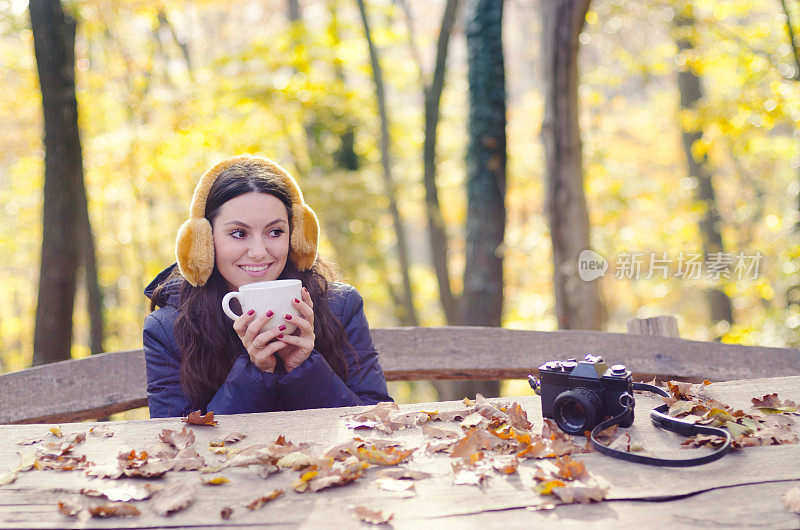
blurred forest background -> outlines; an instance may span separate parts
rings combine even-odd
[[[79,263],[67,355],[141,348],[141,325],[149,305],[141,290],[162,268],[174,262],[174,240],[199,175],[221,158],[245,152],[272,157],[296,176],[323,226],[321,254],[340,265],[343,279],[362,291],[371,326],[477,324],[541,330],[584,328],[624,333],[628,318],[676,314],[682,338],[794,347],[800,344],[800,6],[799,0],[582,0],[433,0],[234,0],[63,0],[60,7],[75,23],[74,64],[82,174],[90,231],[81,217],[56,234],[69,234]],[[59,298],[53,288],[39,294],[43,239],[43,205],[60,199],[46,196],[43,104],[31,16],[24,0],[0,0],[0,249],[0,371],[17,371],[33,364],[35,335],[57,320],[43,310]],[[695,253],[707,261],[713,256],[761,255],[756,275],[711,275],[694,279],[679,275],[678,257]],[[500,277],[469,273],[471,243],[487,236],[480,206],[494,200],[505,220],[492,251],[503,269]],[[472,127],[481,119],[471,91],[482,84],[505,105],[504,133],[490,142]],[[591,283],[577,279],[577,250],[590,247],[609,261],[609,271]],[[502,55],[480,64],[481,38],[490,38],[492,17],[502,14]],[[392,393],[402,401],[435,398],[428,387],[393,382]],[[641,276],[618,274],[626,256],[644,253]],[[499,281],[500,299],[466,288],[475,281]],[[672,260],[668,274],[646,274],[651,255]],[[481,162],[498,185],[499,199],[480,187]],[[505,154],[480,162],[480,144]],[[573,141],[569,144],[570,118],[577,120]],[[574,84],[574,112],[570,110],[570,83]]]

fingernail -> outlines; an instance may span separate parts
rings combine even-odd
[[[304,287],[303,286],[303,291],[307,293],[308,293],[308,290]]]
[[[282,339],[284,337],[283,334],[279,334],[277,338]]]
[[[256,311],[252,309],[248,311],[247,314],[252,316],[255,312]]]
[[[300,303],[300,300],[296,298],[294,300],[295,303]]]
[[[286,320],[291,320],[292,318],[292,316],[288,314],[286,314],[285,317]]]
[[[286,326],[285,325],[281,325],[279,328],[280,331],[284,331],[286,330]]]
[[[266,313],[266,317],[272,317],[274,313],[272,312],[274,311],[270,310]]]

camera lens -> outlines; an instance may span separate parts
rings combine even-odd
[[[571,435],[582,435],[585,431],[593,429],[597,422],[597,412],[601,406],[596,393],[583,389],[574,389],[562,393],[555,399],[553,409],[555,420],[560,429]]]

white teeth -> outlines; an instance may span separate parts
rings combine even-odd
[[[251,272],[259,272],[267,269],[269,267],[267,266],[260,266],[256,267],[250,266],[240,266],[245,270]]]

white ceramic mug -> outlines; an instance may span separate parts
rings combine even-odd
[[[230,301],[234,298],[238,299],[244,313],[254,309],[256,317],[264,315],[268,310],[272,310],[274,314],[273,319],[261,330],[262,332],[282,324],[286,325],[285,333],[291,333],[296,329],[296,325],[284,319],[285,314],[292,315],[292,319],[300,318],[299,312],[291,303],[293,299],[301,299],[301,292],[302,284],[300,280],[292,279],[252,283],[241,286],[238,291],[229,292],[223,297],[222,304],[223,310],[228,317],[235,320],[241,316],[233,312],[230,307]]]

